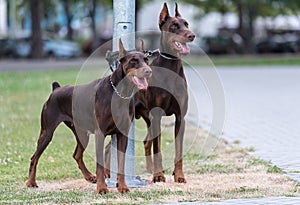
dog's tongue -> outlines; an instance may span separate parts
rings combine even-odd
[[[186,44],[182,44],[181,54],[189,54],[190,53],[190,49],[188,45]]]
[[[138,88],[138,89],[145,90],[148,88],[148,83],[146,79],[147,78],[138,78],[137,76],[133,76],[133,81]]]
[[[175,46],[177,50],[180,50],[178,51],[182,54],[189,54],[190,53],[190,49],[188,45],[185,43],[175,42]]]

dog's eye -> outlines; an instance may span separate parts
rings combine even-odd
[[[135,59],[131,59],[130,62],[131,65],[135,65],[139,62]]]
[[[173,30],[179,29],[179,24],[177,23],[173,23],[175,24],[172,24],[170,28]]]
[[[184,22],[184,24],[188,29],[189,25],[187,22]]]

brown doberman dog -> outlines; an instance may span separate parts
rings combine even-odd
[[[148,80],[152,73],[152,71],[148,64],[148,58],[143,52],[135,51],[126,51],[120,39],[119,44],[119,64],[116,70],[110,75],[104,78],[96,80],[88,84],[75,86],[66,86],[62,87],[56,82],[52,83],[53,91],[44,105],[41,116],[41,129],[36,151],[31,159],[29,174],[29,178],[26,184],[29,187],[37,187],[36,178],[36,172],[38,161],[43,152],[49,144],[52,139],[54,131],[59,124],[63,122],[71,129],[75,136],[77,141],[77,146],[73,155],[79,166],[85,179],[92,182],[97,183],[97,193],[107,193],[108,191],[105,181],[103,163],[103,149],[105,137],[108,135],[116,134],[117,138],[118,160],[118,165],[117,188],[120,193],[128,192],[129,190],[124,180],[124,167],[125,153],[127,146],[129,128],[134,115],[133,109],[134,107],[132,98],[135,92],[140,89],[147,89],[148,85]],[[89,141],[89,134],[95,133],[96,157],[97,161],[96,170],[96,177],[91,174],[86,167],[83,161],[83,153]]]
[[[190,53],[190,49],[186,42],[192,42],[195,38],[195,34],[189,29],[187,21],[182,17],[178,10],[178,6],[176,2],[175,17],[170,17],[166,2],[164,5],[159,17],[159,27],[161,31],[160,48],[160,55],[152,61],[151,67],[153,71],[153,75],[147,91],[139,91],[136,95],[136,118],[142,117],[146,122],[148,129],[148,133],[144,143],[146,159],[146,165],[149,172],[153,172],[153,182],[165,182],[165,178],[162,165],[161,144],[161,119],[164,115],[168,116],[175,115],[175,161],[174,159],[175,166],[173,174],[175,182],[184,183],[186,182],[183,171],[182,166],[183,138],[185,126],[185,116],[187,111],[188,101],[187,85],[182,63],[181,56]],[[152,161],[151,148],[153,142],[153,157],[154,165]]]
[[[153,182],[165,182],[165,178],[162,165],[161,144],[161,120],[162,116],[170,116],[174,114],[176,119],[175,122],[175,168],[173,173],[175,182],[184,183],[186,182],[183,171],[182,166],[183,137],[185,128],[185,116],[187,111],[188,101],[187,85],[181,59],[181,55],[186,55],[190,53],[190,49],[186,42],[192,42],[195,38],[195,34],[189,29],[187,21],[180,16],[176,2],[175,16],[171,17],[165,2],[159,18],[159,27],[161,31],[160,48],[160,54],[153,61],[151,65],[153,72],[147,91],[139,91],[135,96],[135,115],[138,120],[141,116],[145,121],[148,128],[148,132],[144,144],[145,150],[147,171],[153,174]],[[105,177],[110,178],[110,143],[105,148]],[[151,148],[153,143],[154,156],[152,160]]]

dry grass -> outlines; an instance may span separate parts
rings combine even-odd
[[[193,132],[193,138],[188,137],[185,141],[189,146],[189,151],[185,153],[185,171],[187,183],[183,184],[174,183],[170,170],[166,171],[167,183],[151,183],[151,175],[147,174],[140,175],[149,182],[148,186],[141,188],[131,188],[131,192],[127,194],[118,194],[116,188],[110,188],[110,194],[104,197],[102,196],[90,199],[84,202],[90,203],[94,202],[101,203],[160,203],[171,202],[194,201],[215,201],[227,199],[278,196],[292,196],[300,194],[298,184],[291,180],[286,176],[281,173],[268,173],[268,168],[273,165],[260,159],[256,159],[249,155],[246,150],[235,146],[228,145],[224,140],[215,138],[208,135],[205,131],[197,129],[197,134],[195,135],[195,127],[189,125],[185,136],[192,136]],[[69,180],[46,182],[39,182],[39,189],[32,191],[43,192],[51,192],[72,191],[76,190],[85,193],[95,193],[96,185],[89,183],[82,179]],[[197,150],[191,144],[188,140],[192,140],[194,144],[206,142],[215,147],[214,151],[209,153],[209,155],[201,155],[207,151]],[[168,120],[163,123],[166,128],[170,126]]]

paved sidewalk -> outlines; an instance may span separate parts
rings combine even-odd
[[[248,67],[236,68],[220,67],[217,69],[224,87],[226,102],[224,132],[222,136],[231,143],[235,141],[239,141],[241,147],[252,147],[255,149],[254,156],[259,157],[265,160],[269,160],[278,167],[283,168],[287,175],[300,183],[300,76],[300,67],[277,67],[272,68],[268,67]],[[193,72],[187,69],[187,76],[190,87],[197,101],[201,103],[201,110],[200,125],[209,130],[212,121],[211,116],[213,111],[210,101],[210,97],[204,84],[199,86],[199,82]],[[231,200],[215,203],[202,203],[205,204],[300,204],[300,197],[276,197],[274,198],[253,199]],[[206,72],[205,69],[199,70],[201,75]]]
[[[300,203],[300,198],[298,197],[270,197],[268,198],[248,199],[243,199],[229,200],[218,202],[208,202],[200,203],[202,205],[246,205],[299,205]],[[186,203],[179,203],[177,204],[184,205],[195,205],[199,204],[199,202],[188,202]],[[173,204],[174,205],[177,203]]]
[[[284,169],[294,179],[300,182],[300,104],[300,94],[297,93],[300,91],[300,70],[295,67],[257,68],[252,68],[244,67],[240,69],[236,68],[231,69],[223,67],[218,69],[219,74],[224,87],[226,101],[225,112],[225,120],[223,137],[231,143],[238,140],[243,147],[252,147],[256,149],[253,154],[266,160],[270,160],[276,165]],[[198,82],[195,81],[194,76],[189,75],[188,69],[187,74],[190,86],[196,94],[197,101],[202,102],[201,117],[202,126],[208,129],[211,125],[211,106],[209,97],[206,90],[199,89]]]

